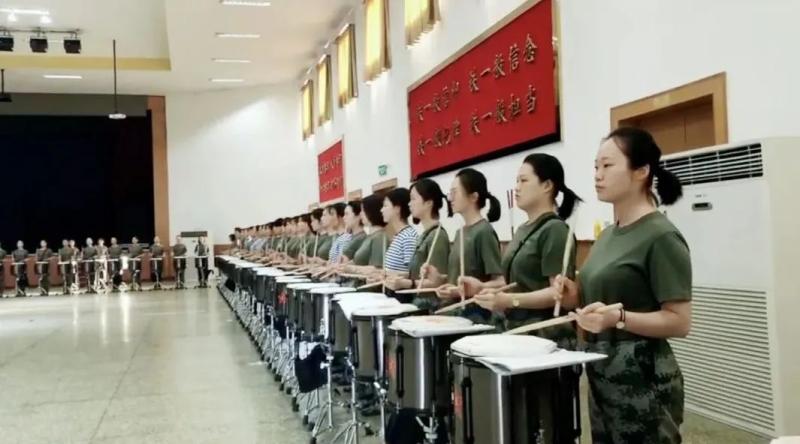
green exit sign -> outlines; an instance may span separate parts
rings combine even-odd
[[[382,177],[387,175],[388,171],[388,165],[384,164],[378,166],[378,175]]]

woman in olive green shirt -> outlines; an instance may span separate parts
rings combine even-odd
[[[430,264],[437,269],[443,270],[447,268],[450,249],[450,243],[447,232],[440,226],[440,210],[446,205],[448,218],[452,216],[452,209],[448,200],[437,183],[430,179],[422,179],[411,185],[409,207],[415,223],[419,223],[423,229],[423,233],[418,239],[409,270],[409,278],[397,276],[387,279],[386,286],[392,290],[408,289],[417,286],[421,275],[421,268],[430,255]],[[439,306],[439,300],[434,292],[417,295],[411,302],[423,309],[434,310]],[[426,277],[421,287],[428,288],[437,287],[443,283],[444,279],[434,281]],[[436,245],[432,244],[436,238]]]
[[[577,311],[577,323],[585,330],[588,350],[606,354],[609,358],[586,365],[590,388],[590,411],[593,442],[612,443],[681,443],[680,426],[683,421],[683,377],[667,339],[687,336],[691,326],[691,263],[688,245],[679,231],[657,208],[657,201],[668,206],[682,196],[681,185],[676,176],[660,166],[661,151],[650,134],[638,128],[621,128],[612,132],[600,147],[595,163],[595,183],[599,201],[613,203],[616,223],[603,231],[593,247],[578,277],[577,283],[565,278],[558,278],[554,286],[560,289],[565,306],[584,305]],[[599,307],[618,302],[624,304],[623,309],[597,313]],[[658,199],[651,190],[656,177]]]
[[[344,220],[345,226],[347,230],[351,235],[351,239],[343,251],[339,261],[342,263],[347,263],[351,262],[367,235],[363,227],[362,216],[362,207],[360,199],[348,202],[345,209]]]
[[[362,202],[361,219],[363,224],[370,229],[370,233],[366,237],[354,254],[352,262],[344,270],[350,273],[369,274],[376,274],[382,271],[384,251],[385,247],[388,243],[385,232],[385,223],[381,214],[381,208],[383,204],[383,198],[374,194],[364,198]]]
[[[518,173],[515,190],[516,205],[528,214],[528,219],[515,233],[503,256],[502,263],[504,281],[478,285],[480,291],[476,297],[477,304],[495,313],[499,326],[503,329],[511,329],[525,324],[553,318],[553,307],[558,294],[550,285],[562,271],[565,246],[569,230],[565,221],[571,214],[579,197],[565,185],[564,170],[558,159],[550,155],[537,153],[526,157]],[[574,349],[576,345],[575,328],[567,324],[536,331],[537,335],[556,341],[563,348]],[[576,249],[573,245],[568,266],[568,276],[574,276]],[[516,287],[508,293],[498,293],[491,288],[515,282]],[[559,207],[555,199],[562,194],[562,203]]]
[[[485,176],[476,170],[467,168],[457,174],[450,191],[450,201],[454,212],[461,214],[465,225],[456,235],[449,257],[447,273],[447,283],[437,288],[437,295],[445,304],[455,302],[460,298],[470,298],[476,294],[482,283],[495,281],[502,282],[503,278],[498,237],[490,223],[499,220],[501,211],[500,204],[496,197],[489,193]],[[470,318],[475,321],[485,323],[489,321],[491,312],[472,303],[464,309],[453,313]],[[433,280],[441,279],[442,272],[430,264],[425,274]],[[464,268],[465,276],[460,276],[461,265],[460,260],[462,244],[464,249]],[[482,217],[481,210],[489,202],[487,218]],[[463,244],[459,238],[464,234]]]
[[[316,250],[314,253],[317,263],[322,263],[328,260],[330,250],[333,240],[330,230],[331,219],[327,209],[316,209],[313,214],[318,215],[319,225],[317,232],[319,236]]]

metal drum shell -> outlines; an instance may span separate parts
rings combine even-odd
[[[448,351],[452,342],[466,335],[466,333],[421,337],[413,337],[400,330],[388,330],[386,360],[386,373],[388,381],[388,400],[398,408],[416,409],[430,412],[435,404],[437,412],[449,412],[451,408]]]

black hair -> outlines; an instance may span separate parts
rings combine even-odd
[[[410,193],[407,188],[399,187],[400,188],[395,188],[386,193],[385,198],[389,200],[393,206],[400,208],[400,216],[402,220],[407,222],[410,215],[410,210],[409,206],[410,198]]]
[[[310,213],[306,213],[301,215],[298,217],[299,222],[305,222],[310,228],[311,226],[311,215]]]
[[[561,204],[558,208],[558,216],[565,220],[569,218],[573,211],[577,202],[582,202],[582,199],[576,195],[576,193],[566,186],[564,170],[561,164],[557,158],[548,154],[540,153],[535,153],[526,157],[523,162],[531,166],[534,172],[541,182],[551,181],[553,188],[553,194],[552,199],[554,201],[559,192],[563,194]]]
[[[367,219],[372,226],[383,227],[386,225],[382,217],[381,210],[383,203],[383,197],[377,194],[371,194],[362,200],[361,204],[362,206],[362,210],[366,216]]]
[[[340,202],[328,206],[326,209],[329,213],[329,214],[337,216],[338,218],[342,218],[344,216],[344,212],[346,207],[345,203]]]
[[[312,210],[311,215],[312,218],[318,220],[316,221],[321,221],[321,220],[324,210],[320,208],[315,208],[317,209]]]
[[[362,208],[361,201],[359,200],[355,200],[347,202],[346,206],[350,207],[355,216],[359,216],[361,212]]]
[[[277,227],[283,227],[285,224],[285,222],[283,218],[279,218],[274,222],[274,226]]]
[[[346,206],[351,208],[351,210],[356,217],[356,221],[357,220],[359,225],[363,225],[362,224],[360,216],[362,209],[361,201],[359,200],[353,200],[355,201],[351,201],[347,202]]]
[[[656,190],[659,202],[668,205],[673,204],[682,197],[682,186],[679,179],[671,172],[663,168],[660,163],[662,153],[652,135],[644,129],[630,127],[623,127],[613,130],[604,140],[613,139],[619,148],[628,159],[629,167],[633,170],[644,167],[649,166],[649,174],[646,185],[648,192],[653,187],[654,177],[656,180]]]
[[[236,241],[236,235],[234,234],[229,234],[229,236],[228,237],[230,242],[233,243]]]
[[[477,203],[479,209],[484,208],[488,199],[489,203],[489,210],[486,218],[491,222],[499,220],[501,213],[501,208],[499,200],[489,192],[485,176],[480,172],[471,168],[467,168],[458,172],[456,176],[467,194],[478,193],[478,199]]]
[[[451,218],[453,214],[451,205],[447,197],[442,191],[438,183],[428,178],[419,180],[410,186],[410,190],[416,190],[417,192],[424,201],[431,201],[433,204],[431,214],[434,219],[439,219],[440,217],[439,210],[446,206],[447,212],[447,216]],[[419,221],[415,218],[413,223],[419,223]]]

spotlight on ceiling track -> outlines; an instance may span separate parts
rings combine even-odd
[[[13,51],[14,47],[14,38],[10,35],[2,35],[4,36],[0,36],[0,51],[5,52],[9,52]]]
[[[32,52],[37,53],[46,53],[48,49],[48,41],[46,37],[42,36],[35,37],[30,37],[30,48]]]
[[[64,38],[63,43],[64,50],[68,54],[80,54],[82,47],[81,42],[78,38],[74,37],[72,38]]]

